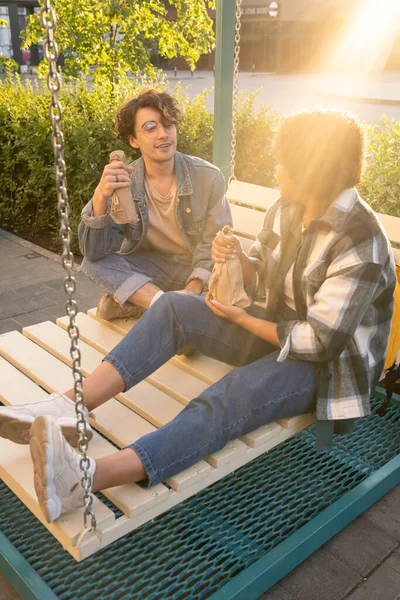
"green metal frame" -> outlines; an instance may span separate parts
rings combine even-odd
[[[210,597],[209,600],[255,600],[358,516],[397,485],[400,484],[400,454],[383,466],[313,519],[264,556],[242,572]],[[15,588],[24,600],[54,600],[58,598],[4,535],[0,531],[0,571]]]
[[[230,173],[230,160],[232,113],[233,81],[234,48],[235,26],[235,0],[217,0],[216,31],[215,70],[214,101],[214,125],[213,148],[213,163],[219,167],[227,181]]]
[[[209,600],[254,600],[280,580],[320,547],[396,486],[400,484],[400,454],[349,492],[345,494],[329,508],[323,511],[311,521],[293,534],[278,546],[238,575],[216,593],[209,597]]]
[[[53,592],[31,566],[4,534],[0,530],[0,571],[18,593],[24,600],[57,600],[57,596]]]

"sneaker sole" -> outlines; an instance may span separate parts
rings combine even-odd
[[[0,436],[13,442],[19,444],[29,444],[31,435],[30,430],[34,420],[32,417],[28,418],[20,417],[16,418],[15,416],[0,413]],[[79,435],[76,429],[76,423],[70,425],[61,423],[60,425],[64,436],[71,446],[78,447]],[[86,434],[89,441],[93,438],[93,433],[91,429],[87,429]]]
[[[62,508],[61,500],[58,498],[54,484],[54,470],[53,466],[54,456],[54,444],[52,423],[47,416],[41,415],[36,418],[31,428],[30,450],[34,469],[34,485],[39,505],[47,522],[51,523],[61,514]]]

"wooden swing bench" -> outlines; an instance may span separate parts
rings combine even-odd
[[[268,453],[287,446],[281,444],[301,431],[303,443],[313,435],[305,431],[316,419],[310,414],[269,424],[227,444],[222,450],[200,461],[191,468],[148,490],[134,484],[106,490],[93,499],[100,541],[96,535],[87,536],[78,546],[78,540],[83,528],[82,510],[63,515],[52,524],[46,523],[37,502],[33,484],[32,465],[28,446],[12,445],[8,440],[0,439],[0,476],[3,481],[70,554],[77,561],[82,561],[146,523],[150,526],[155,518],[192,497],[190,506],[195,506],[197,494],[202,491],[200,503],[212,492],[204,489],[235,472],[240,478],[241,468],[260,457],[266,469],[268,465]],[[96,432],[89,446],[89,454],[96,458],[112,453],[174,418],[190,400],[231,370],[230,366],[196,353],[193,357],[176,356],[140,384],[95,410],[90,421]],[[69,339],[66,331],[68,317],[60,317],[56,323],[46,322],[24,328],[22,333],[10,332],[0,336],[0,401],[9,405],[40,401],[54,391],[61,392],[71,387],[71,361],[69,353]],[[241,238],[245,251],[249,248],[261,227],[264,210],[280,196],[278,190],[232,181],[227,194],[231,205],[235,230]],[[136,323],[132,320],[119,319],[107,322],[96,317],[96,309],[90,309],[87,314],[79,313],[76,320],[79,327],[82,369],[85,376],[94,370],[105,354],[119,342],[124,334]],[[370,504],[384,494],[400,480],[400,466],[397,462],[376,493],[368,496]],[[391,242],[400,243],[400,219],[380,214]],[[299,552],[295,562],[286,560],[285,571],[276,570],[268,581],[275,581],[308,555]],[[148,598],[177,598],[182,596],[155,595]],[[363,503],[347,522],[368,506]],[[288,456],[295,464],[298,456],[294,450]],[[400,458],[397,448],[389,460]],[[400,263],[400,250],[395,250],[396,260]],[[308,554],[322,542],[307,548]],[[247,486],[250,492],[254,475]],[[245,595],[236,597],[248,598],[257,596]],[[311,455],[317,454],[312,445]],[[342,521],[338,529],[348,523]],[[295,448],[298,442],[291,441]]]

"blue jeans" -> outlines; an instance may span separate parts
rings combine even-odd
[[[158,430],[142,437],[131,445],[141,459],[148,477],[149,486],[154,485],[193,465],[199,460],[221,449],[231,440],[279,418],[291,417],[315,410],[316,367],[314,363],[289,359],[281,363],[276,362],[278,352],[276,347],[236,325],[215,316],[205,304],[201,297],[171,292],[161,296],[121,341],[104,359],[117,369],[129,389],[151,374],[185,346],[195,347],[205,355],[238,367],[192,400],[176,418]],[[263,309],[252,305],[247,312],[263,319]]]
[[[84,258],[81,266],[84,273],[93,281],[116,299],[122,306],[126,303],[129,297],[147,283],[151,282],[164,291],[184,289],[188,277],[192,271],[192,257],[188,255],[171,255],[154,251],[133,253],[125,256],[117,254],[110,254],[99,260],[91,262]]]

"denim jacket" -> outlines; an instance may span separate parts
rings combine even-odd
[[[229,205],[225,197],[225,180],[219,169],[213,165],[199,158],[175,152],[175,168],[178,190],[178,197],[176,207],[176,217],[180,232],[192,256],[192,271],[187,281],[198,278],[207,284],[213,265],[211,258],[211,244],[216,234],[224,225],[232,223]],[[78,230],[80,248],[83,255],[91,262],[98,260],[113,252],[124,255],[137,251],[143,244],[148,230],[149,216],[144,184],[145,170],[144,161],[142,157],[130,164],[134,167],[131,188],[139,219],[135,224],[120,225],[114,222],[109,213],[101,216],[93,217],[92,200],[84,207]]]

